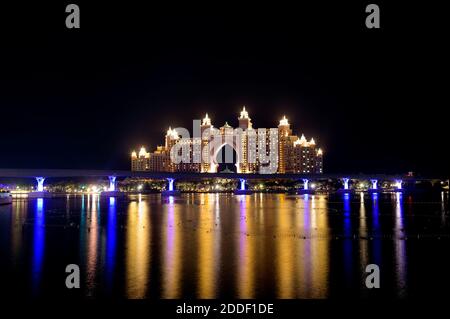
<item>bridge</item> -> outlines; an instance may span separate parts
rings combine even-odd
[[[115,170],[93,170],[71,169],[0,169],[0,178],[32,178],[36,179],[37,185],[35,195],[38,196],[43,195],[44,191],[43,187],[45,179],[50,178],[83,178],[90,177],[103,178],[108,178],[110,182],[109,188],[105,195],[117,195],[116,179],[129,177],[134,178],[142,178],[162,180],[167,180],[167,190],[163,193],[169,195],[176,194],[175,185],[175,180],[194,180],[215,178],[234,179],[239,180],[238,187],[236,193],[244,194],[249,193],[246,187],[246,180],[297,180],[303,182],[303,193],[311,192],[309,185],[309,181],[332,180],[340,180],[343,186],[342,191],[350,191],[349,184],[351,180],[368,180],[372,184],[369,190],[374,191],[378,190],[378,181],[383,180],[391,181],[395,183],[397,191],[403,191],[402,185],[404,182],[427,181],[448,181],[448,177],[444,178],[435,176],[422,176],[418,177],[414,176],[378,174],[298,174],[294,173],[280,174],[229,173],[205,173],[183,172],[161,172],[139,171]]]

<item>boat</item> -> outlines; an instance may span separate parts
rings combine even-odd
[[[12,197],[10,193],[11,192],[4,191],[0,191],[0,205],[12,204]]]

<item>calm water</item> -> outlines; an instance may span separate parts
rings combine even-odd
[[[188,194],[175,198],[163,198],[159,195],[135,195],[125,199],[103,198],[94,195],[30,200],[17,198],[11,206],[0,206],[0,268],[2,276],[1,289],[9,298],[17,296],[147,298],[259,298],[335,298],[346,297],[369,298],[379,297],[398,298],[439,296],[450,284],[450,230],[447,193],[424,196],[402,194],[346,195],[304,195],[260,194],[237,196],[229,194]],[[364,284],[365,266],[372,263],[379,265],[381,272],[381,290],[367,290]],[[65,289],[65,266],[78,263],[82,273],[81,290]]]

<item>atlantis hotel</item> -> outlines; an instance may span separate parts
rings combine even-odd
[[[288,119],[284,117],[280,120],[277,128],[254,129],[248,113],[244,106],[238,118],[238,127],[234,128],[227,123],[218,129],[214,128],[207,113],[200,124],[200,137],[181,138],[176,129],[169,128],[165,136],[165,144],[157,147],[155,151],[149,152],[142,146],[139,152],[133,151],[131,155],[131,171],[180,172],[206,172],[271,173],[323,173],[323,152],[316,144],[314,138],[307,140],[303,134],[299,137],[292,132]],[[172,159],[171,149],[177,153],[179,149],[188,150],[182,161],[177,162]],[[268,162],[259,161],[258,152],[266,154],[268,149],[275,150],[274,154]],[[213,136],[220,138],[216,147],[211,147]],[[223,161],[223,153],[228,152],[234,154]],[[264,140],[254,132],[264,132]]]

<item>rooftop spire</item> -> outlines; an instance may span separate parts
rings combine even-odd
[[[284,115],[282,119],[280,120],[279,125],[282,126],[287,126],[289,125],[288,120],[285,115]]]
[[[246,110],[245,106],[243,106],[243,108],[241,112],[240,111],[240,115],[239,119],[247,119],[249,118],[248,113]]]
[[[211,125],[211,121],[209,117],[208,118],[208,114],[207,112],[204,118],[203,117],[202,125]]]
[[[301,138],[299,138],[295,141],[294,142],[294,146],[297,146],[298,145],[306,147],[310,145],[309,144],[306,139],[303,133],[301,136]]]
[[[300,143],[302,144],[307,142],[306,138],[305,138],[304,134],[302,134],[300,139]]]
[[[178,134],[175,129],[171,129],[171,128],[170,126],[167,132],[166,136],[168,136],[174,139],[178,139],[179,135],[178,137]]]
[[[147,153],[146,150],[144,146],[142,146],[139,152],[139,157],[145,157]]]

